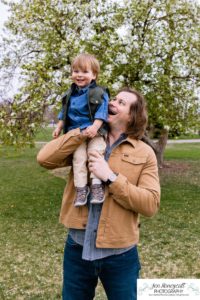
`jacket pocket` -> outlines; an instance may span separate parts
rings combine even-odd
[[[120,173],[127,177],[128,180],[133,184],[137,185],[140,175],[142,171],[147,160],[147,158],[145,157],[135,157],[134,155],[128,154],[123,153],[121,157],[121,164]]]
[[[146,163],[147,158],[145,157],[136,157],[132,155],[126,154],[124,154],[126,153],[122,154],[122,161],[123,161],[136,165],[142,164]]]

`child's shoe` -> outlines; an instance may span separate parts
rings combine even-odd
[[[87,202],[87,197],[89,193],[89,189],[88,186],[84,186],[86,187],[76,187],[76,197],[74,202],[74,206],[76,207],[85,205]]]
[[[105,192],[103,184],[92,184],[91,187],[91,191],[92,197],[90,203],[95,204],[99,204],[103,202],[105,198]]]

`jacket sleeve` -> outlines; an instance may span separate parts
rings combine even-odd
[[[109,190],[116,202],[117,202],[126,209],[130,210],[148,217],[152,217],[158,210],[160,203],[160,188],[158,172],[157,161],[153,151],[150,153],[141,173],[138,179],[138,184],[136,185],[131,184],[124,175],[120,174],[118,175],[116,180],[110,185]]]
[[[81,144],[86,140],[86,137],[81,134],[79,128],[72,130],[56,139],[53,140],[47,143],[39,152],[37,156],[37,162],[43,167],[49,169],[53,169],[63,167],[70,165],[72,160],[72,156],[74,152],[78,147]]]

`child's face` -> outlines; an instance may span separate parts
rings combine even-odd
[[[71,77],[73,81],[77,86],[82,88],[85,87],[91,83],[91,81],[96,79],[96,75],[92,72],[91,67],[90,69],[89,67],[84,70],[83,70],[79,68],[75,68],[72,70],[72,74]]]

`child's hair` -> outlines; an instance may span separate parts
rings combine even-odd
[[[96,79],[97,78],[100,71],[100,66],[98,60],[93,55],[85,53],[82,53],[80,54],[74,58],[71,64],[71,69],[72,71],[77,68],[79,68],[84,71],[88,69],[89,68],[91,69],[94,75],[96,75]]]

